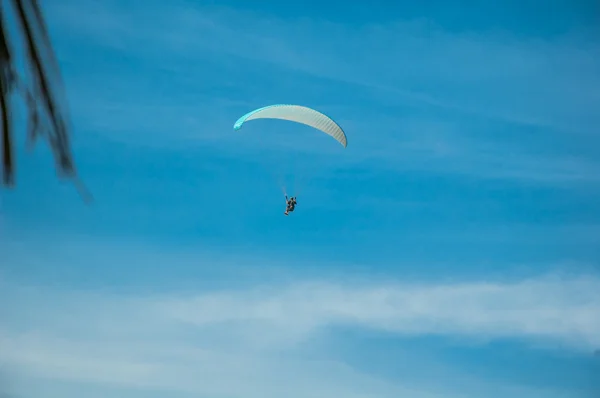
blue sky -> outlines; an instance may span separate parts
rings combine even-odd
[[[0,326],[0,363],[8,390],[18,397],[221,397],[225,398],[400,397],[592,397],[600,388],[600,363],[591,353],[600,347],[600,135],[600,47],[597,4],[591,1],[458,1],[341,3],[309,1],[202,2],[186,0],[136,2],[132,0],[57,0],[43,4],[67,86],[75,134],[74,148],[79,171],[97,200],[86,208],[71,185],[57,182],[46,147],[39,145],[32,154],[19,149],[18,190],[0,192],[0,296],[3,320]],[[348,136],[348,149],[306,128],[276,121],[252,121],[239,132],[231,130],[236,119],[251,109],[275,103],[296,103],[319,109],[340,122]],[[296,213],[284,218],[282,193],[273,176],[290,171],[304,180]]]

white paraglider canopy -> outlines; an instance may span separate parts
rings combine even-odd
[[[331,136],[345,148],[347,145],[347,138],[341,127],[329,117],[313,109],[307,107],[296,105],[279,104],[263,107],[250,112],[238,119],[234,125],[234,130],[239,130],[245,122],[257,119],[278,119],[291,121],[309,126],[319,130]]]

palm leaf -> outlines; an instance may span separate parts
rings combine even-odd
[[[41,9],[37,0],[11,0],[13,12],[9,14],[5,9],[0,9],[0,110],[2,114],[2,184],[9,187],[15,186],[15,168],[14,133],[11,122],[13,97],[17,94],[24,100],[28,114],[28,128],[27,141],[30,146],[40,137],[44,138],[54,154],[55,164],[59,176],[73,179],[84,198],[90,199],[89,195],[78,178],[71,150],[68,112],[60,70],[51,42]],[[11,50],[20,45],[25,51],[25,67],[20,76]],[[13,37],[8,37],[6,27],[10,16],[16,19],[22,38],[20,41]]]

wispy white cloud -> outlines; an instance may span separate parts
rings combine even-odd
[[[347,26],[323,20],[285,19],[265,14],[179,3],[138,9],[119,3],[61,1],[46,6],[58,44],[79,40],[138,59],[157,70],[169,71],[172,81],[185,82],[189,90],[203,94],[202,73],[193,74],[191,64],[200,68],[207,60],[229,55],[245,65],[258,64],[266,71],[273,67],[354,85],[353,95],[316,95],[313,104],[327,111],[335,109],[335,117],[352,135],[347,157],[339,157],[340,164],[370,160],[384,167],[421,169],[503,179],[514,179],[556,184],[568,182],[597,183],[600,169],[596,156],[570,148],[568,155],[560,150],[565,140],[577,148],[597,135],[600,79],[600,44],[577,31],[558,39],[518,38],[505,32],[449,33],[427,21],[403,21],[382,25]],[[113,133],[113,139],[137,141],[137,130],[145,133],[144,145],[200,141],[228,147],[234,139],[238,148],[249,144],[228,133],[235,118],[253,107],[264,105],[268,94],[256,94],[277,85],[264,81],[263,90],[251,90],[234,76],[223,77],[222,84],[233,89],[212,95],[181,98],[149,95],[150,82],[143,82],[135,75],[121,76],[108,72],[91,80],[89,74],[70,77],[78,117],[87,128]],[[281,140],[260,140],[263,149],[270,143],[281,151]],[[281,101],[297,97],[300,87],[287,97],[273,89]],[[61,54],[69,64],[69,51]],[[440,117],[439,111],[456,116]]]
[[[57,30],[75,29],[97,42],[129,52],[135,48],[127,43],[143,44],[136,48],[137,52],[153,51],[160,55],[168,47],[172,56],[178,54],[194,60],[205,52],[224,53],[257,61],[270,63],[333,79],[338,79],[375,88],[409,100],[526,123],[566,128],[571,132],[583,131],[582,125],[600,124],[594,109],[600,104],[600,97],[594,88],[600,85],[599,63],[600,43],[580,36],[578,32],[553,40],[516,38],[505,32],[491,32],[475,34],[459,34],[446,32],[429,21],[399,21],[393,24],[352,27],[316,19],[288,20],[269,15],[221,8],[175,4],[142,10],[90,2],[74,7],[75,3],[69,1],[49,8]],[[167,28],[159,30],[153,28],[156,21]],[[348,54],[363,54],[349,59]],[[596,129],[586,129],[593,134]]]
[[[442,364],[422,364],[441,373],[430,376],[437,382],[422,383],[417,375],[406,371],[393,380],[366,373],[343,360],[326,347],[335,340],[340,328],[366,332],[384,332],[402,339],[426,335],[478,344],[499,339],[523,341],[533,346],[590,353],[600,345],[600,280],[596,275],[563,277],[552,276],[516,281],[421,283],[392,280],[385,282],[353,282],[314,278],[283,283],[266,280],[246,287],[201,289],[191,291],[120,293],[104,291],[88,292],[20,285],[6,278],[0,281],[0,300],[5,304],[0,332],[0,363],[27,380],[41,379],[88,385],[104,385],[141,391],[154,390],[201,396],[258,397],[314,397],[342,395],[352,397],[395,397],[407,394],[417,397],[473,396],[476,391],[490,398],[511,392],[533,396],[561,396],[559,392],[531,390],[524,387],[503,385],[465,375]],[[171,252],[161,254],[160,250],[146,248],[134,258],[138,261],[163,261],[165,267],[174,268],[190,254]],[[120,250],[87,246],[88,258],[102,259],[97,253],[116,253]],[[448,390],[448,379],[464,377],[464,386]],[[52,257],[45,253],[45,265],[52,268]],[[111,257],[104,266],[118,266]],[[202,264],[200,256],[187,260]],[[426,361],[412,356],[410,361]],[[101,261],[87,266],[102,266]]]
[[[162,310],[178,319],[200,326],[234,322],[265,323],[275,333],[288,339],[304,338],[320,328],[337,325],[378,329],[400,334],[466,335],[476,338],[518,338],[549,339],[587,349],[599,345],[600,316],[598,311],[600,307],[599,281],[586,279],[569,281],[557,280],[528,281],[512,284],[496,284],[492,283],[422,286],[408,286],[401,284],[370,287],[314,283],[302,284],[282,289],[236,293],[218,293],[161,303]],[[272,342],[273,338],[263,335],[267,342]]]

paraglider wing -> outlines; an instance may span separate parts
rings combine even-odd
[[[234,130],[239,130],[246,121],[258,119],[278,119],[291,121],[307,125],[323,132],[335,138],[342,146],[347,147],[347,138],[342,128],[329,117],[313,109],[307,107],[296,105],[279,104],[263,107],[250,112],[238,119],[234,125]]]

